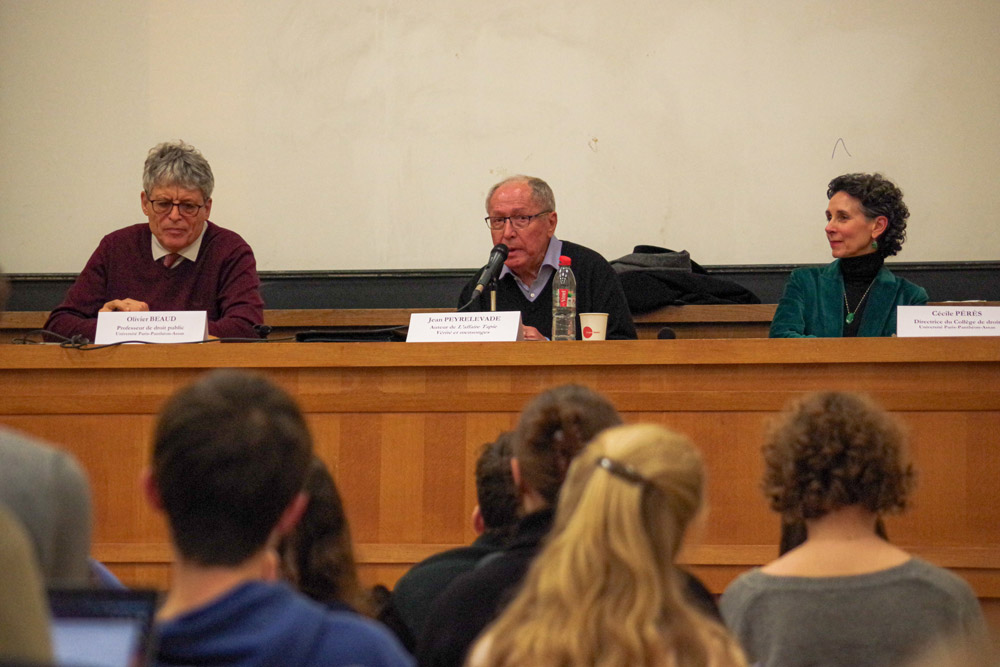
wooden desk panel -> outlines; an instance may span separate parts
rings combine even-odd
[[[715,305],[697,305],[669,306],[634,317],[639,339],[656,339],[658,332],[664,327],[672,327],[678,339],[701,338],[766,338],[777,304],[719,304]],[[316,329],[363,329],[397,327],[407,327],[411,313],[442,312],[442,309],[296,309],[264,310],[264,322],[272,328],[270,339],[287,338],[300,331]],[[7,312],[0,315],[0,342],[6,342],[44,325],[48,312]],[[1000,302],[976,302],[980,305],[998,306]]]
[[[0,346],[0,423],[40,436],[74,452],[89,473],[95,493],[95,555],[131,584],[167,585],[170,554],[164,522],[144,505],[135,482],[146,460],[155,413],[172,392],[212,367],[241,367],[265,373],[298,397],[313,430],[318,452],[334,471],[348,510],[364,580],[391,584],[413,561],[474,538],[468,517],[475,502],[473,467],[480,445],[514,424],[523,405],[541,390],[566,382],[584,383],[608,395],[629,422],[653,421],[687,433],[703,449],[709,473],[709,517],[681,557],[717,593],[744,568],[770,560],[776,553],[779,520],[768,511],[758,488],[763,425],[791,398],[810,389],[864,390],[901,417],[911,431],[919,482],[911,512],[887,521],[892,541],[966,576],[982,598],[1000,598],[1000,445],[1000,340],[970,339],[689,340],[554,344],[299,344],[287,343],[130,346],[91,351],[64,350],[56,346]]]
[[[667,307],[635,317],[635,324],[640,338],[654,339],[664,326],[670,326],[679,338],[767,337],[770,323],[776,306],[772,304],[750,305],[696,305]],[[296,332],[316,329],[353,329],[407,327],[412,313],[440,312],[450,309],[296,309],[264,310],[264,322],[272,328],[270,339],[293,337]],[[30,331],[42,328],[47,320],[48,312],[23,311],[0,314],[0,342],[8,342]]]

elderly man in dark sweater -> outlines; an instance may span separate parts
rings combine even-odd
[[[150,152],[145,163],[140,201],[148,222],[123,228],[105,236],[61,304],[51,314],[44,328],[60,335],[94,338],[98,311],[203,310],[207,312],[209,334],[218,337],[258,337],[254,327],[263,323],[263,306],[253,253],[248,244],[237,234],[209,222],[215,178],[207,161],[195,148],[183,142],[157,144]]]
[[[617,275],[610,265],[600,254],[583,246],[556,238],[554,234],[558,220],[552,190],[542,179],[525,176],[513,176],[493,186],[486,199],[487,219],[494,245],[504,243],[509,249],[507,260],[496,282],[497,311],[521,311],[525,340],[545,340],[551,338],[552,296],[551,281],[558,267],[560,254],[570,257],[577,282],[576,304],[578,312],[608,312],[607,339],[635,339],[637,335],[625,297]],[[477,281],[475,277],[463,288],[459,300],[460,308],[472,298]],[[488,292],[482,292],[469,310],[490,310],[490,298]],[[577,322],[577,333],[583,329]]]

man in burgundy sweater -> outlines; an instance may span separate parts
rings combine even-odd
[[[145,163],[141,207],[149,222],[122,228],[104,237],[61,304],[50,314],[45,329],[67,337],[78,335],[94,340],[98,312],[121,311],[206,310],[209,335],[221,338],[258,338],[254,326],[263,323],[263,306],[253,251],[239,235],[209,222],[214,184],[211,167],[197,149],[183,142],[167,142],[151,148]]]

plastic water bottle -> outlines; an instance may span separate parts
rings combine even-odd
[[[552,340],[556,341],[569,340],[576,340],[576,280],[571,267],[571,259],[566,256],[560,256],[559,267],[553,279],[552,332]]]

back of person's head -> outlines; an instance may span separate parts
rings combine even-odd
[[[303,487],[312,452],[311,437],[297,404],[287,393],[265,377],[238,370],[215,370],[172,396],[162,410],[155,429],[151,473],[177,549],[184,558],[204,566],[231,566],[240,564],[263,548],[283,513]]]
[[[822,392],[807,395],[794,402],[771,427],[763,448],[765,471],[762,486],[773,510],[782,514],[787,520],[820,518],[832,511],[849,506],[859,506],[877,515],[905,510],[914,478],[912,466],[907,460],[903,431],[897,422],[867,397],[847,392]]]
[[[512,446],[514,434],[510,432],[502,432],[494,442],[484,445],[476,464],[475,477],[477,499],[486,533],[504,533],[518,522],[518,497],[511,470],[510,462],[513,452]]]
[[[593,437],[606,428],[621,424],[622,420],[615,408],[607,399],[589,388],[578,385],[563,385],[544,392],[531,401],[524,409],[517,427],[514,444],[514,455],[518,460],[522,482],[541,495],[549,504],[554,505],[570,464],[574,458]]]
[[[206,200],[211,198],[214,188],[214,175],[208,162],[196,148],[182,141],[162,142],[150,149],[144,165],[143,180],[143,187],[147,195],[151,195],[154,187],[171,186],[200,190]]]
[[[707,665],[720,655],[740,656],[722,628],[685,602],[682,579],[673,564],[687,528],[702,506],[704,476],[701,456],[688,439],[657,425],[642,424],[611,428],[599,434],[573,462],[559,499],[555,527],[548,543],[533,564],[521,592],[489,631],[489,665],[556,664],[644,665],[649,664]]]
[[[286,578],[308,597],[323,603],[339,602],[367,615],[373,613],[370,596],[361,586],[358,578],[349,525],[341,498],[333,478],[322,460],[313,457],[307,476],[304,489],[309,498],[307,507],[294,530],[283,539],[279,546],[282,571]]]

